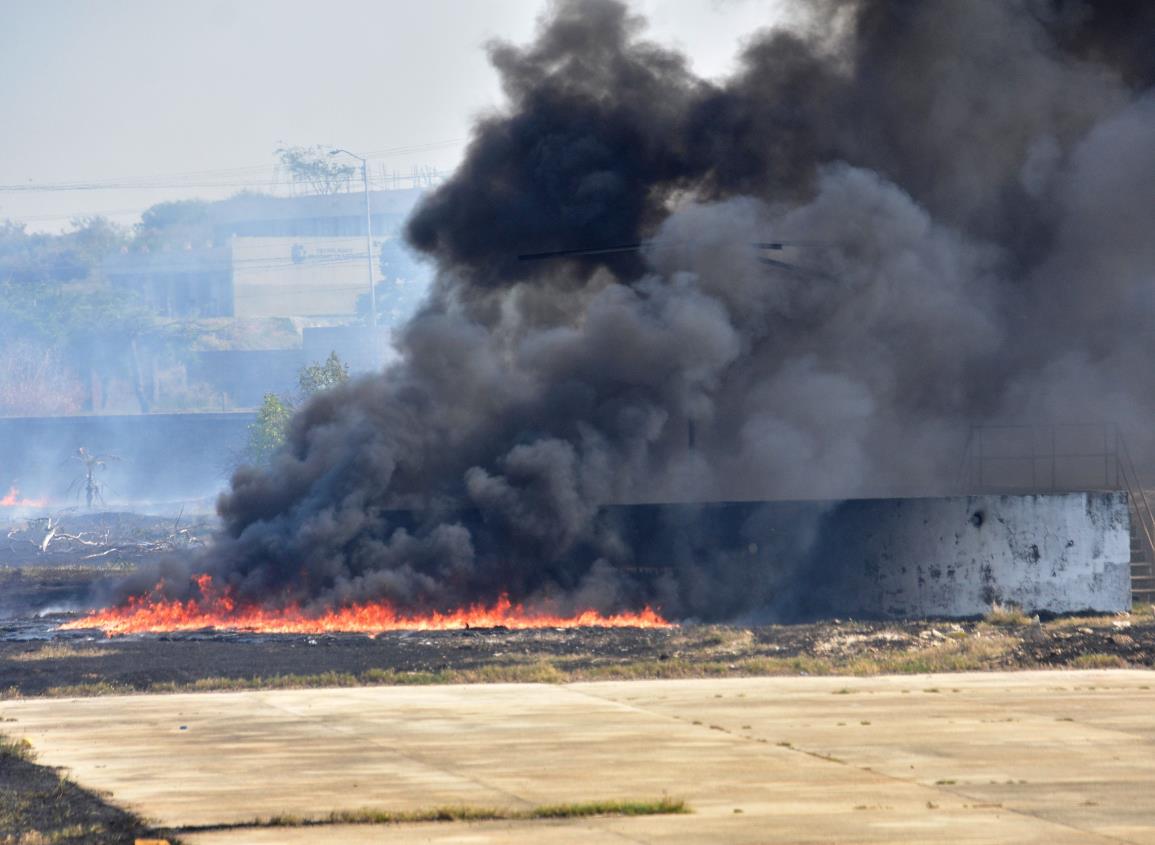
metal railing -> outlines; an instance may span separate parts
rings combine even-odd
[[[1125,442],[1117,430],[1117,453],[1119,461],[1119,472],[1128,493],[1133,513],[1137,518],[1145,547],[1146,560],[1155,566],[1155,519],[1148,496],[1139,480],[1134,463]]]
[[[960,465],[958,483],[963,493],[1019,493],[1076,491],[1099,489],[1126,491],[1147,559],[1155,564],[1155,515],[1119,426],[1111,423],[977,425],[971,428]]]

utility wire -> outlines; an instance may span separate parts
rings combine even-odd
[[[244,178],[276,168],[266,164],[226,168],[177,172],[141,177],[120,177],[52,182],[33,182],[0,184],[0,192],[92,190],[119,190],[153,188],[198,187],[253,187],[280,183],[276,181]],[[439,141],[373,150],[366,153],[365,158],[371,161],[385,157],[430,151],[457,145],[463,142],[465,138],[454,138]],[[420,178],[422,174],[398,179]]]
[[[165,182],[138,181],[106,182],[0,184],[0,193],[20,193],[33,192],[37,193],[115,190],[122,191],[203,188],[266,188],[287,187],[299,185],[299,181],[280,179],[256,180]],[[413,174],[381,177],[370,174],[370,187],[378,186],[380,190],[391,183],[404,182],[420,183],[435,178],[440,179],[448,175],[448,171],[429,169]]]

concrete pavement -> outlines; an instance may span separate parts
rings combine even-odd
[[[111,792],[114,800],[168,826],[228,823],[281,813],[312,815],[366,807],[402,810],[449,804],[519,807],[548,803],[675,796],[689,801],[693,815],[564,821],[424,824],[389,827],[390,841],[443,843],[632,841],[637,842],[1155,842],[1155,675],[1140,671],[1102,670],[853,678],[760,678],[539,685],[400,687],[0,701],[3,733],[28,737],[45,763],[67,767],[81,785]],[[342,826],[187,834],[189,843],[377,842],[382,828]]]

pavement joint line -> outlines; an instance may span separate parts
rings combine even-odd
[[[370,737],[368,742],[385,748],[420,765],[429,767],[505,796],[528,807],[532,807],[533,803],[504,789],[492,785],[472,776],[467,776],[455,771],[429,762],[415,755],[402,751],[398,748],[386,745]],[[320,716],[309,716],[287,707],[269,701],[266,695],[258,694],[255,698],[264,705],[317,724],[333,732],[347,734],[355,733],[353,729],[343,730],[325,721]],[[650,840],[640,839],[617,831],[605,829],[610,820],[586,819],[584,823],[597,828],[603,833],[610,834],[624,841],[633,842],[639,845],[650,845]],[[559,689],[570,691],[565,685],[557,685]],[[606,699],[606,703],[616,703]]]
[[[1034,819],[1047,824],[1078,832],[1088,836],[1097,837],[1102,841],[1118,843],[1125,845],[1141,845],[1137,840],[1121,838],[1113,835],[1078,826],[1050,818],[1037,812],[1011,806],[1001,802],[999,808],[1020,816]],[[942,787],[933,787],[912,781],[906,781],[939,792],[951,794],[972,801],[983,803],[980,798],[973,797],[959,790]],[[885,777],[904,780],[884,772],[877,772]]]
[[[911,737],[901,728],[906,716],[890,720],[887,736],[864,734],[844,737],[826,723],[858,709],[892,711],[909,690],[894,688],[855,691],[883,693],[866,706],[866,698],[827,698],[823,693],[834,689],[827,685],[816,685],[807,695],[806,684],[793,685],[790,678],[780,687],[772,683],[745,690],[741,697],[731,696],[741,690],[738,686],[719,685],[718,691],[726,693],[726,701],[711,701],[706,691],[681,694],[677,682],[665,690],[658,687],[636,699],[629,682],[604,684],[557,684],[524,686],[524,692],[488,693],[485,687],[472,689],[493,700],[486,706],[498,719],[504,702],[528,718],[543,717],[551,726],[557,722],[557,716],[581,710],[592,725],[601,722],[614,732],[625,731],[637,720],[650,723],[647,732],[657,731],[657,743],[698,745],[706,735],[688,729],[690,718],[700,718],[706,723],[693,726],[716,730],[721,735],[705,742],[715,748],[720,760],[728,754],[754,771],[752,798],[783,793],[768,783],[763,787],[758,786],[756,769],[760,759],[800,771],[818,772],[819,782],[827,777],[886,793],[893,792],[904,806],[895,809],[911,818],[926,816],[925,824],[942,813],[973,819],[964,823],[980,832],[990,823],[1000,830],[1034,826],[1039,842],[1066,840],[1120,843],[1134,842],[1152,830],[1142,794],[1134,791],[1134,785],[1150,781],[1155,761],[1149,754],[1155,742],[1146,714],[1155,695],[1137,691],[1133,686],[1089,689],[1064,690],[1060,696],[1041,689],[1033,705],[1027,695],[1007,695],[1013,690],[1021,692],[1020,688],[967,687],[968,696],[957,696],[950,708],[940,707],[948,696],[915,696],[922,701],[918,712],[926,714],[928,737]],[[396,755],[396,765],[403,770],[409,765],[417,766],[415,783],[422,782],[421,768],[432,774],[465,762],[465,772],[476,772],[481,779],[489,776],[488,768],[473,769],[472,759],[458,760],[451,725],[440,725],[442,712],[452,712],[453,703],[437,694],[410,699],[387,691],[377,700],[372,689],[358,690],[347,700],[332,700],[328,694],[345,690],[306,690],[301,697],[267,691],[223,695],[226,701],[235,697],[253,704],[254,722],[297,724],[294,733],[318,732],[317,748],[326,746],[323,736],[345,737],[329,748],[344,749],[348,738],[360,738],[363,732],[373,730],[369,747],[381,747],[389,756]],[[999,716],[1014,716],[1023,721],[1035,723],[1030,736],[1024,736],[1023,754],[1031,755],[1037,741],[1045,743],[1040,749],[1047,754],[1062,748],[1052,748],[1051,740],[1063,747],[1075,744],[1073,760],[1090,759],[1100,742],[1107,753],[1104,760],[1115,752],[1123,762],[1087,772],[1091,777],[1077,782],[1064,780],[1063,773],[1077,771],[1058,763],[1051,765],[1049,756],[1042,761],[1015,752],[1004,756],[1011,774],[1024,774],[1032,780],[1030,788],[1006,790],[986,787],[985,768],[975,772],[960,768],[961,782],[932,782],[935,774],[952,777],[949,765],[921,771],[920,776],[906,770],[905,759],[889,766],[887,759],[875,760],[894,750],[901,757],[924,752],[950,760],[967,761],[976,755],[966,753],[970,730],[990,731],[982,736],[995,739],[1014,738],[1020,726],[995,724],[967,726],[970,721],[999,723],[1011,720]],[[569,837],[580,831],[593,840],[647,843],[657,828],[614,817],[601,820],[587,819],[570,830]],[[840,776],[816,764],[806,765],[790,764],[787,755],[740,752],[750,747],[721,737],[777,747],[772,739],[775,735],[800,739],[802,743],[781,747],[833,763],[830,755],[814,752],[812,748],[828,748],[849,758],[841,761],[847,774]],[[448,736],[448,741],[437,740],[429,746],[418,736],[413,738],[415,755],[401,750],[392,743],[411,740],[406,725],[411,703],[415,719],[434,719],[434,737]],[[1110,798],[1099,810],[1081,811],[1082,797],[1099,798],[1098,792],[1132,784],[1126,804]],[[506,792],[494,789],[482,781],[450,770],[451,779],[468,792],[469,782],[481,786],[501,801]],[[924,813],[919,795],[944,798],[947,808],[928,807],[939,812]],[[52,709],[31,707],[45,727],[52,731]],[[738,730],[744,715],[759,723],[757,731]],[[1123,812],[1126,823],[1115,823],[1111,807]],[[471,714],[484,708],[469,706],[472,695],[461,696]],[[706,815],[712,824],[717,824],[712,799]],[[937,746],[937,732],[945,730],[946,745]],[[484,746],[485,734],[473,732],[474,738]],[[1078,725],[1060,724],[1074,720],[1060,717],[1078,716]],[[434,765],[420,758],[425,753],[441,765]],[[1117,698],[1118,706],[1107,707],[1107,698]],[[22,711],[14,723],[24,722],[26,714]],[[379,704],[375,711],[366,708],[371,701]],[[565,779],[559,779],[559,789],[566,790]],[[1053,797],[1056,790],[1063,791],[1063,797]],[[153,714],[146,705],[141,714]],[[662,723],[674,729],[664,733]],[[845,804],[833,797],[833,806]],[[383,834],[366,831],[370,838]],[[15,713],[23,704],[13,702]],[[194,701],[201,696],[180,696]],[[881,724],[877,716],[863,714]],[[557,726],[565,732],[565,719]],[[721,727],[710,722],[721,722],[728,727]],[[811,711],[820,707],[822,716]],[[675,820],[672,830],[682,825]],[[945,727],[946,723],[956,723],[955,727]],[[1052,720],[1061,723],[1047,727]],[[82,704],[71,699],[67,704]],[[184,708],[188,701],[175,705]],[[459,834],[448,832],[450,839]],[[420,799],[420,790],[412,796]],[[445,788],[454,789],[451,781]],[[615,753],[610,745],[611,760]],[[866,774],[865,782],[857,781]]]
[[[527,806],[534,806],[531,802],[504,789],[494,786],[474,777],[462,775],[456,771],[432,764],[412,754],[401,751],[394,747],[384,745],[377,740],[369,739],[371,743],[384,747],[414,762],[476,784],[499,794],[505,795]],[[269,701],[265,695],[259,695],[255,698],[265,705],[289,714],[318,724],[334,732],[339,732],[344,734],[353,733],[353,729],[343,731],[319,717],[306,715],[290,708]],[[622,832],[605,828],[612,822],[621,820],[616,818],[586,819],[584,823],[597,828],[604,834],[610,834],[624,841],[637,843],[637,845],[650,845],[651,840],[638,838]],[[589,697],[626,710],[632,710],[652,716],[663,717],[663,714],[653,713],[642,708],[632,708],[610,699],[590,695]],[[559,684],[555,687],[576,697],[586,695],[582,691],[573,689],[567,685]]]
[[[950,794],[974,802],[981,802],[981,797],[973,797],[959,790],[928,784],[849,761],[824,753],[803,748],[793,743],[786,745],[770,744],[723,729],[717,730],[704,725],[691,725],[691,727],[701,727],[709,731],[725,733],[737,741],[767,746],[798,753],[830,763],[849,766],[869,775],[874,775],[886,780],[907,785],[936,794]],[[1059,821],[1029,810],[1001,804],[999,809],[1038,821],[1098,838],[1105,842],[1121,843],[1125,845],[1138,845],[1136,840],[1126,839]],[[583,690],[576,691],[598,700],[616,703],[626,708],[686,724],[685,717],[655,712],[632,703],[622,702]],[[1130,733],[1118,732],[1128,737],[1135,738]]]
[[[390,751],[414,763],[440,772],[458,780],[469,782],[507,798],[526,807],[533,807],[532,802],[507,790],[488,783],[475,776],[467,775],[423,759],[419,756],[370,737],[367,742]],[[356,733],[354,728],[343,729],[326,721],[321,717],[304,714],[282,705],[276,704],[268,700],[267,695],[257,695],[256,700],[269,707],[319,725],[330,732],[348,735]]]
[[[249,698],[265,707],[275,710],[316,725],[330,732],[346,735],[357,733],[354,725],[346,728],[327,722],[323,716],[306,714],[269,699],[277,697],[278,690],[259,690],[235,693],[225,692],[218,695]],[[432,763],[418,756],[369,737],[367,742],[382,748],[419,765],[445,773],[458,780],[473,783],[496,794],[503,795],[516,803],[532,808],[533,802],[478,779]],[[621,821],[620,817],[591,817],[580,820],[582,824],[597,829],[603,836],[640,845],[652,845],[652,841],[609,828],[610,824]],[[160,820],[156,825],[174,831],[195,833],[206,827],[213,828],[262,829],[259,825],[213,822],[197,825],[166,825]],[[608,699],[604,699],[605,704],[618,704]],[[393,827],[389,825],[369,825],[373,827]],[[566,689],[564,685],[555,685],[558,690]],[[132,806],[118,804],[132,811]],[[577,691],[565,690],[576,695],[581,695]],[[505,819],[502,824],[516,823]],[[557,821],[564,823],[571,820],[562,819]]]
[[[846,764],[865,772],[876,775],[883,779],[906,784],[938,794],[950,794],[973,802],[984,803],[981,796],[971,796],[960,790],[948,788],[944,785],[934,785],[907,778],[874,768],[867,767],[854,763],[847,762]],[[999,808],[1008,812],[1037,820],[1041,822],[1095,837],[1099,837],[1102,841],[1122,843],[1126,845],[1137,845],[1136,840],[1123,839],[1107,834],[1052,819],[1038,813],[999,802]],[[820,757],[802,749],[797,750]],[[797,747],[791,746],[791,751]]]
[[[694,724],[694,721],[680,715],[663,713],[582,690],[574,690],[578,693],[600,701],[616,704],[625,709],[634,711],[677,723],[690,728],[700,727],[706,730],[727,735],[737,743],[744,743],[788,750],[802,751],[811,756],[831,763],[847,765],[846,761],[816,752],[804,751],[792,745],[783,745],[754,737],[735,733],[728,728],[708,726],[702,723]]]

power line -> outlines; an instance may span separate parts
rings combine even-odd
[[[200,187],[257,187],[281,184],[282,180],[267,180],[246,178],[250,175],[278,169],[274,166],[266,164],[195,171],[186,171],[148,176],[108,178],[36,183],[32,182],[0,184],[0,192],[42,192],[65,191],[153,189]],[[465,138],[454,138],[440,141],[381,149],[368,152],[365,157],[371,160],[392,156],[430,151],[460,144]]]
[[[289,180],[280,180],[260,183],[174,183],[162,185],[113,186],[115,185],[59,187],[43,189],[48,192],[107,190],[185,190],[210,187],[241,189],[248,187],[265,188],[268,196],[283,198],[307,196],[323,196],[323,194],[297,194],[276,192],[277,188],[288,189],[299,187],[300,183]],[[0,220],[8,220],[20,223],[68,220],[79,217],[138,215],[156,203],[125,208],[109,209],[82,209],[53,214],[11,215],[0,214]],[[370,188],[374,191],[385,191],[401,189],[401,184],[408,183],[407,188],[430,186],[450,175],[448,171],[427,168],[415,174],[405,175],[398,174],[370,176]],[[0,185],[0,190],[35,190],[34,185],[23,189]],[[339,195],[349,195],[360,192],[339,191]]]
[[[0,219],[18,222],[39,222],[55,220],[69,220],[79,217],[91,217],[116,216],[132,214],[138,214],[147,208],[138,206],[129,208],[98,210],[87,210],[76,212],[54,214],[22,215],[18,217],[8,217],[0,214]]]
[[[289,187],[300,185],[298,181],[282,179],[264,180],[180,182],[153,182],[57,183],[0,184],[0,192],[11,193],[43,193],[62,192],[160,190],[204,188],[228,188],[243,189]],[[429,169],[412,175],[370,176],[370,186],[382,189],[389,183],[413,182],[415,186],[432,178],[440,179],[448,175],[448,171]],[[337,193],[351,193],[344,191]]]

